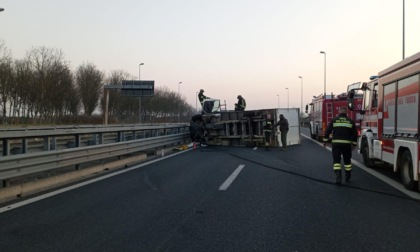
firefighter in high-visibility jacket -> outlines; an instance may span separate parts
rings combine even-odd
[[[352,165],[351,163],[352,151],[356,147],[357,143],[357,139],[358,135],[356,126],[354,120],[350,119],[347,115],[347,107],[343,107],[339,109],[339,115],[330,122],[325,133],[323,140],[324,148],[328,144],[330,134],[332,134],[332,139],[331,141],[332,145],[333,167],[336,177],[336,184],[342,184],[341,157],[343,157],[345,173],[345,178],[346,182],[349,182],[351,178]]]

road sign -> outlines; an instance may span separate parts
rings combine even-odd
[[[131,97],[153,97],[154,95],[154,90],[148,90],[130,89],[123,89],[121,90],[121,94],[122,96]]]
[[[154,81],[150,81],[144,80],[145,81],[131,80],[123,80],[121,90],[122,90],[121,94],[124,96],[133,97],[150,97],[154,96]]]

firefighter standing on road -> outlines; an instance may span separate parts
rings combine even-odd
[[[265,150],[268,151],[269,149],[270,144],[271,146],[271,141],[273,129],[273,122],[271,119],[271,115],[269,114],[267,114],[267,117],[265,123],[264,121],[265,125],[263,127],[265,139]]]
[[[283,114],[280,114],[280,120],[273,126],[275,127],[279,126],[281,138],[282,148],[283,152],[287,150],[287,136],[289,129],[289,125],[288,121],[284,116]]]
[[[345,178],[346,182],[350,182],[351,176],[352,165],[351,163],[352,151],[357,144],[357,129],[354,120],[350,119],[347,115],[347,107],[343,107],[339,109],[339,115],[330,122],[326,131],[323,140],[323,144],[325,148],[329,138],[329,136],[332,132],[332,145],[333,165],[333,169],[336,175],[336,184],[342,184],[341,157],[342,155],[343,157],[345,172]]]

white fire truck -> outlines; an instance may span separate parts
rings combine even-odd
[[[380,72],[378,76],[373,77],[370,82],[362,84],[360,88],[349,90],[349,108],[359,111],[363,116],[361,127],[362,130],[358,142],[359,153],[362,154],[365,166],[369,167],[373,167],[376,161],[381,161],[393,165],[393,170],[400,173],[402,183],[407,189],[414,190],[418,186],[420,161],[420,138],[419,134],[420,124],[420,107],[419,98],[420,90],[419,86],[420,70],[420,52]],[[353,97],[358,90],[362,90],[364,94],[363,105],[360,111],[354,107]]]

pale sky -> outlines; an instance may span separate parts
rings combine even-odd
[[[20,59],[33,47],[43,46],[61,49],[74,71],[82,63],[91,62],[107,74],[112,70],[125,70],[135,78],[139,78],[139,63],[145,63],[140,68],[141,80],[155,80],[155,88],[165,86],[176,92],[180,91],[192,106],[196,107],[196,93],[201,88],[205,90],[205,95],[225,101],[228,109],[233,109],[239,93],[247,100],[247,109],[277,108],[279,102],[282,108],[287,108],[288,87],[289,93],[289,107],[301,108],[301,79],[297,76],[303,76],[303,106],[310,102],[313,95],[324,93],[324,55],[319,52],[326,51],[326,92],[336,94],[345,92],[348,84],[360,81],[367,81],[369,77],[401,60],[403,56],[403,0],[176,0],[74,0],[70,1],[56,0],[0,0],[0,7],[5,9],[0,15],[0,37],[11,51],[14,59]],[[405,58],[420,51],[420,0],[405,0]]]

